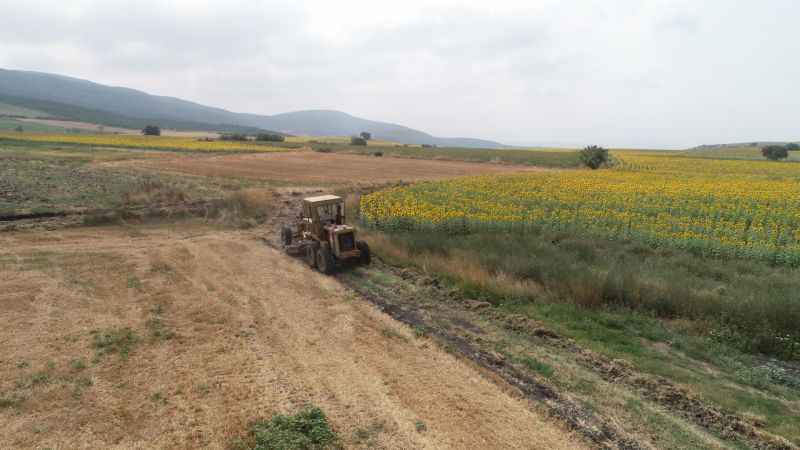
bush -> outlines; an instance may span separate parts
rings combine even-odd
[[[429,144],[422,144],[422,148],[435,148],[436,146],[437,145]]]
[[[161,128],[155,125],[148,125],[142,130],[142,134],[148,136],[160,136],[161,134]]]
[[[313,149],[315,152],[324,153],[331,153],[332,151],[333,150],[329,147],[317,147]]]
[[[351,145],[362,146],[366,146],[367,144],[367,140],[362,137],[354,136],[352,137],[351,138]]]
[[[252,450],[292,449],[305,450],[329,448],[338,439],[332,430],[323,411],[317,407],[307,406],[295,415],[289,416],[279,414],[274,416],[271,420],[258,422],[252,425],[251,432],[255,439],[255,446]]]
[[[580,155],[580,159],[583,164],[592,169],[595,170],[608,163],[608,151],[602,147],[592,145],[581,150]]]
[[[788,152],[787,147],[776,145],[770,145],[762,148],[762,155],[766,158],[770,160],[776,161],[782,159],[786,159],[788,156]]]
[[[789,151],[796,151],[800,150],[800,145],[799,145],[796,143],[790,143],[786,145],[786,149]]]
[[[382,151],[378,151],[373,153],[373,156],[377,157],[381,157],[383,156],[383,152]]]
[[[20,125],[21,126],[17,126],[15,129],[16,132],[24,132],[24,130],[22,126]]]
[[[360,133],[360,137],[365,140],[371,140],[372,136],[371,133],[365,131]]]
[[[235,133],[228,133],[220,135],[220,140],[225,141],[246,141],[248,140],[248,136],[243,134]]]
[[[277,134],[273,134],[263,133],[262,134],[258,134],[256,137],[256,141],[273,142],[283,142],[285,141],[285,137],[281,135]]]

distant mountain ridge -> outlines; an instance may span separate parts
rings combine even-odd
[[[108,86],[85,80],[59,75],[37,72],[0,69],[0,96],[15,104],[49,112],[56,111],[67,118],[78,119],[83,115],[106,121],[105,125],[126,126],[121,123],[165,122],[164,126],[187,129],[197,127],[213,130],[231,131],[250,130],[271,130],[276,132],[317,136],[336,135],[354,135],[367,130],[376,138],[409,144],[429,144],[442,146],[500,148],[505,146],[497,142],[470,138],[441,138],[402,125],[359,118],[340,111],[326,110],[310,110],[291,112],[269,116],[265,115],[238,113],[172,97],[151,95],[134,89]],[[102,112],[111,113],[106,118]]]

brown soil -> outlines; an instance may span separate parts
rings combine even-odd
[[[399,181],[413,181],[452,178],[462,176],[546,170],[541,168],[496,164],[384,157],[380,158],[363,155],[295,151],[291,152],[203,157],[183,157],[114,163],[115,166],[142,167],[164,171],[207,176],[239,177],[311,184],[376,184]]]
[[[304,265],[261,243],[260,232],[225,231],[186,222],[172,226],[125,228],[85,228],[46,232],[13,232],[0,235],[0,349],[0,448],[223,448],[244,432],[249,421],[279,412],[292,412],[310,402],[323,408],[347,448],[577,448],[586,445],[552,420],[535,413],[526,400],[510,395],[511,389],[495,383],[472,365],[444,351],[428,339],[418,337],[332,278],[308,270]],[[92,345],[94,334],[129,326],[139,337],[126,360],[116,353],[97,357]]]

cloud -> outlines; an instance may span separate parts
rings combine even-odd
[[[711,142],[798,138],[795,118],[800,106],[800,92],[794,87],[800,71],[800,63],[790,57],[800,50],[792,18],[800,16],[800,5],[790,0],[732,4],[725,1],[653,0],[495,1],[407,0],[403,2],[243,0],[104,1],[76,0],[65,2],[38,0],[2,5],[5,25],[0,28],[0,66],[11,68],[48,71],[185,98],[238,111],[271,113],[310,108],[339,109],[368,118],[398,122],[440,135],[466,135],[519,143],[550,143],[677,147]]]

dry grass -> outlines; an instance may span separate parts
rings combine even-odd
[[[479,289],[485,290],[512,297],[534,297],[544,292],[544,288],[539,284],[531,280],[524,280],[502,272],[492,273],[475,260],[474,255],[464,251],[454,251],[448,255],[440,255],[433,253],[425,253],[412,255],[407,248],[394,242],[383,233],[366,230],[359,230],[369,242],[375,253],[389,260],[404,264],[412,264],[424,272],[443,274],[447,275],[457,280],[464,280]]]
[[[5,350],[0,370],[0,448],[224,448],[244,434],[253,420],[296,411],[308,403],[320,406],[347,447],[357,446],[364,429],[377,430],[367,440],[379,448],[529,448],[531,441],[548,448],[575,448],[583,445],[559,426],[542,418],[455,357],[413,338],[412,332],[363,302],[355,302],[336,280],[310,271],[303,265],[261,244],[258,232],[229,231],[184,222],[177,227],[111,228],[78,229],[48,233],[7,233],[0,236],[0,301],[1,341]],[[138,339],[127,348],[127,359],[112,351],[95,360],[94,335],[128,336],[111,331],[129,329]],[[260,205],[260,193],[243,193],[239,203]],[[420,420],[426,425],[426,433],[417,431]],[[114,338],[102,342],[133,342]],[[172,337],[163,339],[165,329]]]

